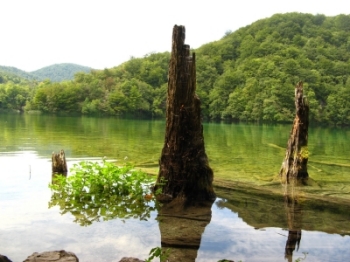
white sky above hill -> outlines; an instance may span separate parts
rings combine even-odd
[[[171,45],[172,28],[176,24],[186,26],[186,43],[193,48],[197,48],[206,43],[218,40],[229,30],[234,31],[258,20],[269,17],[276,13],[298,12],[334,16],[340,14],[350,14],[350,5],[348,0],[292,0],[243,0],[239,1],[231,0],[203,0],[199,1],[189,0],[170,1],[166,0],[0,0],[0,65],[11,66],[27,71],[33,71],[49,65],[60,63],[73,63],[91,67],[96,69],[111,68],[129,60],[131,56],[142,57],[151,52],[159,52],[170,51]]]

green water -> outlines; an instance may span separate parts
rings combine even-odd
[[[164,140],[164,121],[130,120],[112,118],[66,117],[35,115],[27,115],[5,114],[0,116],[0,136],[1,142],[0,149],[5,152],[35,150],[40,157],[49,159],[52,152],[64,149],[68,159],[92,157],[101,158],[105,156],[110,159],[116,160],[120,163],[129,162],[150,173],[157,174],[158,163]],[[283,159],[291,125],[269,125],[204,123],[204,129],[205,145],[210,164],[214,171],[214,179],[220,184],[237,183],[274,188],[278,183],[277,175]],[[305,188],[305,192],[320,195],[348,199],[350,191],[350,166],[349,159],[350,145],[349,141],[350,135],[350,129],[311,127],[309,131],[309,163],[308,167],[309,175],[315,183],[310,187]]]
[[[306,261],[345,261],[349,257],[350,229],[348,223],[350,216],[348,201],[350,189],[350,167],[348,160],[350,130],[346,129],[326,128],[309,128],[309,149],[310,153],[309,174],[313,181],[312,185],[295,191],[299,202],[286,204],[282,198],[283,188],[276,177],[283,159],[291,125],[268,125],[205,123],[203,127],[207,154],[214,173],[215,184],[227,188],[215,187],[218,198],[209,211],[207,221],[186,229],[196,228],[198,235],[189,236],[200,242],[200,248],[191,250],[192,261],[217,261],[224,258],[246,261],[284,261],[287,240],[291,231],[302,231],[302,238],[299,250],[295,249],[292,261],[308,253]],[[104,222],[104,217],[86,227],[81,227],[77,221],[82,214],[74,214],[55,204],[49,208],[53,195],[48,186],[51,180],[51,153],[65,149],[68,167],[82,160],[99,160],[103,157],[122,164],[128,161],[152,174],[157,174],[159,157],[163,146],[165,125],[164,121],[130,120],[111,118],[66,117],[35,115],[0,114],[0,253],[15,261],[21,261],[34,252],[65,249],[76,253],[82,261],[117,261],[124,256],[146,258],[150,249],[161,244],[161,237],[171,242],[175,232],[183,237],[194,232],[181,231],[189,221],[202,221],[197,219],[185,221],[178,217],[176,221],[156,219],[157,212],[151,212],[148,221],[112,219]],[[118,208],[111,203],[111,211]]]

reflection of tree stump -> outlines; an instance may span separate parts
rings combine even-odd
[[[59,174],[66,175],[67,173],[67,164],[66,162],[64,150],[61,150],[59,154],[58,152],[57,154],[53,152],[52,155],[52,174]]]
[[[295,97],[296,115],[293,123],[293,127],[291,131],[286,153],[282,166],[279,173],[281,177],[283,182],[289,183],[291,179],[295,179],[303,183],[308,179],[307,165],[308,159],[308,150],[307,146],[308,140],[309,109],[309,106],[306,98],[303,94],[303,86],[301,81],[295,86]]]
[[[200,206],[192,206],[182,209],[178,205],[164,204],[159,211],[158,217],[160,233],[161,233],[161,244],[164,252],[168,247],[170,250],[169,261],[187,262],[191,262],[196,260],[198,250],[201,242],[201,238],[206,226],[211,222],[211,203],[208,202]]]
[[[288,238],[286,242],[285,253],[285,259],[288,259],[288,262],[292,262],[293,260],[293,253],[295,249],[299,249],[301,238],[302,230],[301,232],[302,226],[302,212],[300,204],[297,201],[294,196],[286,195],[285,198],[285,207],[287,216],[288,226]]]
[[[189,201],[200,200],[198,201],[213,199],[215,196],[212,185],[213,177],[213,172],[209,165],[204,145],[203,128],[201,123],[200,102],[199,98],[195,95],[196,80],[195,54],[190,55],[190,47],[184,44],[185,36],[185,27],[175,25],[173,31],[172,52],[169,67],[168,93],[167,98],[166,123],[166,128],[165,141],[160,160],[160,169],[157,181],[158,185],[162,183],[162,193],[172,198],[180,197]],[[155,189],[160,188],[156,184]]]

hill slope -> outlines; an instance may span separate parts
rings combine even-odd
[[[79,65],[70,63],[63,63],[61,64],[56,64],[45,67],[35,71],[30,72],[31,76],[32,75],[39,80],[49,79],[54,82],[60,82],[66,80],[71,80],[73,79],[75,74],[79,72],[83,72],[87,73],[91,71],[91,68],[89,67]]]
[[[67,80],[73,80],[75,74],[79,72],[89,73],[92,69],[89,67],[79,65],[70,63],[64,63],[62,64],[56,64],[45,67],[35,71],[29,72],[13,67],[4,66],[0,66],[0,74],[10,76],[14,79],[36,80],[41,81],[47,79],[53,82],[59,82]]]
[[[12,80],[14,82],[20,82],[21,78],[23,80],[35,80],[35,76],[30,73],[27,72],[19,69],[15,67],[4,66],[0,66],[0,75],[3,79],[7,78]]]
[[[198,87],[206,103],[206,111],[210,118],[227,118],[235,120],[265,121],[292,121],[294,114],[294,85],[301,79],[304,83],[304,88],[311,107],[311,120],[317,122],[350,123],[350,15],[339,15],[335,17],[296,13],[277,14],[269,18],[258,21],[224,37],[219,41],[202,46],[197,51],[197,57]]]

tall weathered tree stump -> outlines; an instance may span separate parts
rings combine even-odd
[[[59,174],[66,175],[67,173],[67,164],[66,162],[64,150],[61,150],[60,153],[57,153],[53,152],[52,155],[52,174]]]
[[[296,114],[288,143],[285,158],[283,162],[279,173],[282,179],[282,182],[290,183],[292,180],[299,183],[300,181],[303,185],[307,181],[308,177],[307,167],[308,157],[308,150],[307,146],[308,142],[309,109],[309,106],[306,98],[303,94],[303,83],[299,82],[295,88],[295,100]]]
[[[177,198],[189,201],[198,201],[212,200],[216,197],[212,185],[213,179],[213,172],[209,165],[204,145],[203,128],[201,123],[200,100],[195,93],[196,87],[196,75],[195,54],[190,55],[190,46],[184,44],[185,38],[185,27],[175,25],[173,29],[172,44],[172,51],[169,66],[166,117],[166,125],[165,140],[160,159],[160,168],[155,189],[161,188],[164,195],[171,199]]]

